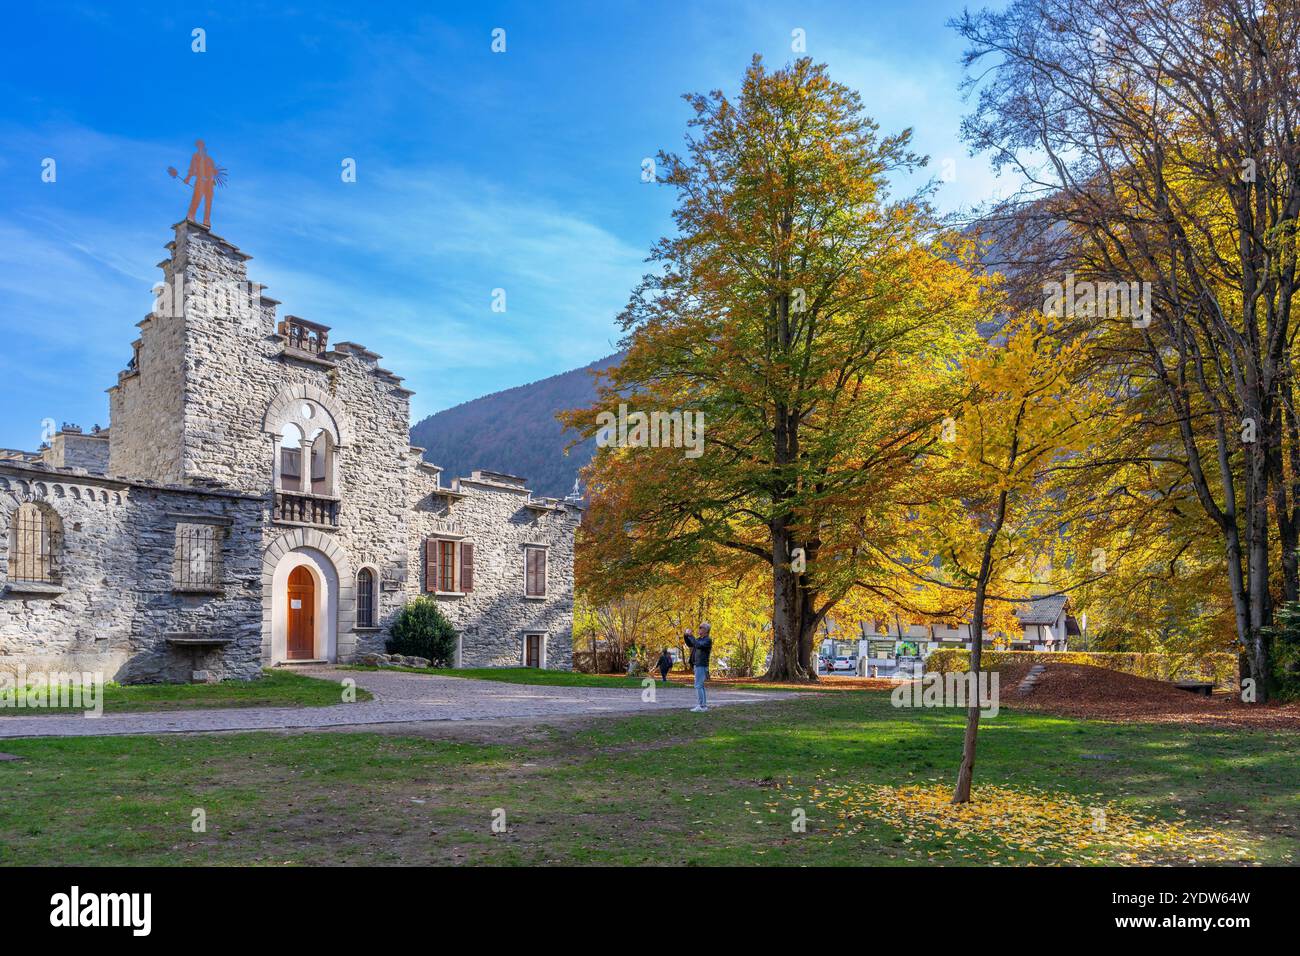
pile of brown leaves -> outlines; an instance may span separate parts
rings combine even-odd
[[[1045,668],[1029,695],[1019,697],[1015,688],[1021,673],[1003,669],[1000,680],[1003,707],[1027,709],[1080,718],[1130,722],[1178,723],[1253,727],[1282,730],[1300,730],[1300,704],[1243,704],[1235,694],[1219,692],[1208,698],[1181,690],[1169,683],[1093,666],[1044,662]]]

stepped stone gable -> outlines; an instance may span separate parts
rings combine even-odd
[[[130,361],[109,391],[111,427],[89,436],[67,428],[39,455],[0,461],[0,531],[0,670],[32,662],[104,671],[122,680],[187,680],[197,673],[253,678],[261,667],[295,659],[347,661],[364,651],[384,651],[393,620],[407,601],[426,592],[437,600],[462,635],[457,659],[465,666],[508,665],[571,666],[573,539],[581,512],[574,504],[534,498],[522,479],[481,472],[443,487],[440,469],[423,461],[409,439],[410,392],[371,350],[352,342],[330,343],[328,327],[292,315],[277,319],[278,303],[247,275],[248,255],[201,225],[177,223],[153,311],[141,321]],[[31,534],[20,541],[15,515],[22,496],[36,493],[50,510],[49,527],[59,526],[57,583],[11,581],[9,552],[27,549],[13,561],[32,573]],[[451,528],[464,561],[465,591],[427,590],[430,538],[446,540]],[[525,549],[545,550],[545,573],[534,567],[533,590],[545,576],[545,594],[526,594]]]

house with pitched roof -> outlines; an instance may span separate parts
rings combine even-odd
[[[861,637],[857,639],[856,651],[849,650],[851,642],[839,641],[827,653],[865,655],[872,664],[891,665],[900,657],[924,657],[941,648],[971,649],[970,622],[953,621],[918,624],[896,620],[892,622],[861,622]],[[1054,652],[1068,650],[1069,638],[1081,636],[1082,629],[1069,596],[1060,593],[1032,599],[1020,605],[1014,612],[1020,629],[1009,634],[984,629],[985,647],[1004,642],[1012,650]]]

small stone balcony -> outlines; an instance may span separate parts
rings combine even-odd
[[[341,502],[338,498],[298,492],[275,491],[272,519],[273,523],[331,529],[338,527]]]
[[[330,362],[326,354],[331,350],[328,343],[329,327],[290,315],[285,317],[279,324],[277,330],[284,343],[284,354],[290,357],[325,363]]]

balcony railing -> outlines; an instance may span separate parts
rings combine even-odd
[[[272,520],[276,522],[330,528],[338,528],[340,503],[337,499],[300,493],[277,491],[275,494]]]
[[[287,316],[278,326],[279,334],[285,338],[288,347],[314,355],[320,355],[328,350],[328,327],[292,316]]]

